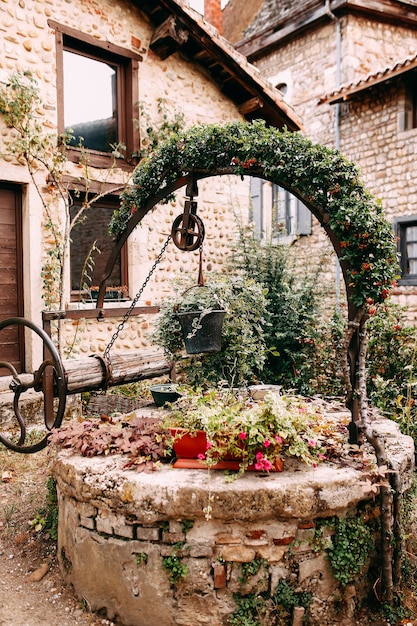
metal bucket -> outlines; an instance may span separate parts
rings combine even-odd
[[[212,353],[221,351],[221,344],[223,321],[225,314],[225,310],[213,310],[208,312],[200,311],[177,312],[181,327],[184,339],[185,346],[187,354]]]

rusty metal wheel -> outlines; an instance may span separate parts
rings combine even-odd
[[[0,361],[0,367],[8,369],[13,377],[9,387],[14,393],[13,407],[15,416],[20,429],[20,434],[17,441],[13,441],[4,435],[0,433],[0,442],[13,451],[24,453],[34,453],[47,446],[50,429],[60,427],[65,412],[67,387],[65,371],[59,353],[48,334],[44,330],[25,318],[15,317],[0,322],[0,332],[7,327],[15,325],[25,327],[36,333],[42,339],[45,358],[38,369],[32,374],[25,374],[25,378],[29,378],[29,381],[24,381],[11,363]],[[28,434],[27,426],[19,406],[20,395],[31,388],[43,394],[44,424],[46,431],[45,436],[34,443],[25,446]],[[53,399],[57,398],[56,407]]]
[[[188,215],[184,214],[177,216],[173,223],[171,233],[172,239],[177,248],[183,251],[193,251],[199,248],[204,240],[205,232],[204,225],[201,219],[196,215],[189,213]]]

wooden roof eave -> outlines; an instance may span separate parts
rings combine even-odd
[[[280,128],[285,127],[293,131],[304,130],[301,120],[292,108],[277,91],[267,84],[255,67],[249,65],[245,57],[229,47],[228,42],[218,35],[212,35],[210,31],[218,32],[203,21],[197,20],[180,5],[172,0],[159,0],[160,11],[148,11],[146,2],[142,8],[151,20],[157,16],[159,23],[155,23],[155,31],[151,46],[154,52],[164,58],[176,51],[180,51],[190,59],[202,65],[224,93],[226,82],[229,95],[233,101],[233,90],[245,95],[235,102],[246,119],[263,118],[270,124]],[[257,111],[247,104],[258,101],[259,105]],[[232,88],[235,82],[236,89]]]
[[[415,61],[392,71],[380,75],[349,88],[341,89],[331,94],[320,99],[319,104],[327,103],[331,105],[349,101],[368,90],[380,84],[386,83],[400,76],[407,74],[417,68],[417,58]]]
[[[283,22],[271,22],[268,27],[252,34],[236,44],[237,50],[246,56],[251,61],[264,57],[269,52],[275,49],[289,40],[293,40],[307,30],[314,28],[324,21],[334,20],[334,16],[339,18],[350,13],[373,18],[379,22],[393,22],[399,26],[403,26],[411,28],[417,28],[417,15],[414,8],[409,9],[399,6],[396,0],[330,0],[329,7],[324,3],[318,6],[312,4],[307,6]]]

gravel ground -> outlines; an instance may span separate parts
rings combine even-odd
[[[103,617],[92,613],[74,596],[73,588],[63,585],[56,557],[56,545],[46,530],[36,531],[31,523],[45,504],[48,460],[46,451],[31,455],[23,455],[7,451],[2,446],[0,453],[0,626],[109,626],[114,623]]]

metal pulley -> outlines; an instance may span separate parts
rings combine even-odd
[[[172,225],[171,234],[172,239],[177,248],[183,251],[194,251],[201,247],[205,235],[205,231],[203,221],[196,215],[197,207],[197,202],[191,199],[185,201],[183,214],[176,217]]]

